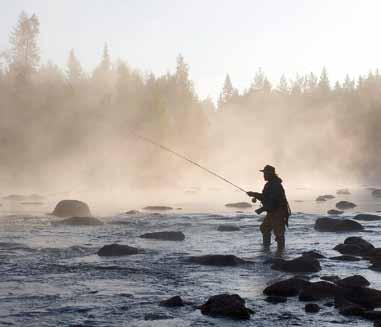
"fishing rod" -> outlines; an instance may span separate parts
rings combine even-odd
[[[163,150],[173,154],[178,157],[198,167],[212,175],[235,187],[237,189],[245,193],[247,193],[247,191],[241,187],[233,183],[227,179],[214,172],[207,168],[179,153],[173,150],[169,149],[169,148],[150,139],[137,134],[131,132],[131,134],[137,138],[147,142],[160,148]]]

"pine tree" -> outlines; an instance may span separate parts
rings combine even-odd
[[[253,83],[251,85],[250,89],[256,91],[263,90],[264,88],[266,78],[264,73],[262,69],[260,68],[259,68],[256,73],[254,77]]]
[[[343,88],[343,91],[348,93],[353,91],[355,87],[355,82],[352,80],[351,79],[348,74],[347,74],[344,81],[342,88]]]
[[[306,91],[310,93],[314,92],[318,84],[318,79],[316,75],[312,72],[306,77]]]
[[[218,102],[218,107],[220,108],[223,106],[228,104],[233,98],[236,92],[234,88],[233,87],[229,74],[227,74],[225,79],[221,94],[220,94]]]
[[[279,83],[277,87],[277,90],[281,93],[287,95],[285,94],[289,94],[290,91],[289,86],[287,80],[287,79],[284,74],[283,74],[280,79]]]
[[[318,84],[319,91],[322,93],[328,93],[330,90],[330,84],[327,71],[325,67],[323,67]]]
[[[80,63],[76,57],[73,49],[69,52],[69,56],[67,64],[67,71],[68,80],[73,83],[76,83],[82,79],[83,75],[82,67],[81,67]]]

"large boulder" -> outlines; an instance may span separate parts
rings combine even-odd
[[[233,255],[222,255],[216,254],[218,255],[212,255],[194,256],[190,257],[189,260],[190,262],[202,265],[221,266],[236,266],[242,264],[247,263],[246,261],[237,257]]]
[[[144,210],[153,211],[164,211],[173,210],[173,208],[168,206],[147,206],[143,208]]]
[[[240,227],[236,225],[228,224],[224,224],[226,225],[222,225],[218,226],[217,230],[221,232],[226,232],[239,231],[240,229]]]
[[[310,282],[300,278],[291,278],[289,279],[277,282],[269,286],[264,289],[263,293],[268,296],[273,296],[286,297],[297,296],[303,288],[310,284]]]
[[[359,256],[371,256],[371,254],[373,254],[375,248],[372,244],[365,240],[360,237],[347,237],[349,238],[345,239],[344,244],[340,244],[335,247],[334,249],[344,255]]]
[[[336,282],[337,285],[346,288],[351,288],[366,287],[370,285],[369,281],[362,276],[360,275],[352,275],[354,276],[347,277]]]
[[[381,189],[376,189],[372,191],[372,196],[376,198],[381,198]]]
[[[255,312],[245,307],[245,300],[243,299],[237,294],[229,295],[231,294],[221,294],[210,297],[206,303],[200,306],[201,313],[205,315],[209,315],[215,317],[228,317],[238,319],[249,319],[251,314]]]
[[[103,222],[96,218],[92,217],[71,217],[58,221],[52,222],[52,225],[62,225],[81,226],[94,226],[103,225]]]
[[[353,219],[361,221],[377,221],[381,220],[381,216],[372,214],[359,214],[355,216],[354,215]]]
[[[137,248],[126,245],[117,244],[115,243],[115,244],[107,245],[103,246],[97,253],[99,256],[107,256],[105,257],[114,256],[119,256],[134,255],[139,253],[139,251]]]
[[[315,230],[322,232],[343,232],[360,231],[364,229],[362,225],[359,223],[355,221],[348,219],[339,219],[324,217],[316,219],[314,226]]]
[[[253,205],[247,202],[238,202],[236,203],[231,203],[225,204],[226,207],[233,208],[241,208],[239,209],[251,208],[252,206]]]
[[[61,200],[56,206],[52,214],[59,217],[90,217],[92,216],[88,205],[85,203],[81,201],[75,200]]]
[[[356,204],[353,203],[348,201],[340,201],[336,203],[336,208],[340,210],[352,209],[356,207]]]
[[[185,240],[185,236],[182,232],[176,231],[160,231],[162,232],[157,232],[147,233],[140,236],[140,238],[151,239],[157,240],[174,241],[181,241]]]
[[[306,255],[302,256],[291,260],[277,259],[273,261],[272,269],[292,273],[311,273],[320,271],[321,267],[319,262],[316,258]]]

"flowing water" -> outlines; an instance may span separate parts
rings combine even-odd
[[[368,321],[340,316],[335,308],[323,306],[327,301],[319,302],[323,310],[316,314],[305,314],[304,303],[290,297],[286,303],[273,305],[265,302],[261,291],[270,283],[291,275],[271,270],[266,260],[276,252],[265,253],[261,247],[260,218],[249,209],[240,214],[234,211],[206,213],[180,211],[158,215],[148,213],[132,216],[121,214],[99,217],[105,224],[101,226],[80,227],[76,226],[54,226],[50,223],[58,219],[42,213],[29,214],[32,210],[11,214],[3,207],[0,220],[0,326],[197,326],[346,326],[372,326]],[[333,203],[320,205],[312,201],[293,205],[309,211],[295,213],[290,219],[290,228],[287,233],[287,250],[283,256],[288,258],[296,257],[304,251],[316,249],[328,257],[338,255],[332,248],[349,236],[360,236],[381,247],[380,222],[364,222],[365,230],[361,232],[340,234],[316,232],[313,228],[314,220]],[[203,316],[196,307],[204,302],[211,296],[225,292],[239,294],[256,313],[250,320],[237,322],[233,320]],[[371,282],[371,286],[381,289],[380,273],[369,270],[367,261],[351,262],[339,262],[322,258],[322,272],[310,274],[311,280],[319,280],[319,276],[335,274],[344,277],[354,274],[361,274]],[[237,267],[223,267],[201,266],[187,262],[187,256],[203,254],[234,254],[253,263]],[[112,243],[126,244],[144,249],[144,254],[120,257],[100,258],[96,253],[101,246]],[[140,234],[161,230],[172,230],[181,231],[187,236],[184,242],[159,241],[139,238]],[[380,202],[365,196],[358,199],[358,211],[376,212],[381,209]],[[183,299],[193,303],[180,308],[167,308],[157,305],[160,301],[179,294]],[[234,232],[217,232],[217,226],[227,223],[237,224],[242,230]],[[343,216],[352,216],[355,212],[348,212]]]

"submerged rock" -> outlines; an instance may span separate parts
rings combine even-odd
[[[337,256],[329,258],[332,260],[340,261],[351,262],[360,261],[361,259],[355,256],[347,255],[340,255],[342,256]]]
[[[140,236],[140,238],[151,239],[159,240],[172,241],[181,241],[185,240],[185,236],[182,232],[176,231],[160,231],[162,232],[157,232],[147,233]]]
[[[240,229],[240,227],[236,225],[228,224],[224,224],[226,225],[222,225],[218,226],[217,230],[222,232],[226,232],[239,231]]]
[[[331,209],[327,211],[328,214],[333,215],[339,215],[344,213],[344,211],[342,211],[334,209]]]
[[[194,256],[190,257],[189,260],[190,262],[202,265],[221,266],[236,266],[238,265],[247,263],[246,261],[233,255],[222,255],[216,254],[218,255],[212,255]]]
[[[314,303],[310,303],[305,305],[305,311],[308,313],[316,313],[320,311],[321,310],[320,306]]]
[[[336,208],[341,210],[352,209],[356,207],[356,204],[353,203],[348,201],[340,201],[336,203]]]
[[[171,307],[179,307],[184,306],[184,303],[181,297],[179,296],[175,296],[168,299],[164,300],[160,302],[160,306]]]
[[[143,208],[144,210],[155,211],[164,211],[173,210],[173,208],[168,206],[147,206]]]
[[[71,217],[58,221],[52,222],[52,225],[63,225],[82,226],[92,226],[103,225],[103,222],[96,218],[92,217]]]
[[[272,304],[284,303],[287,302],[287,297],[277,296],[270,296],[266,298],[265,297],[265,301]]]
[[[118,256],[133,255],[138,254],[139,250],[137,248],[128,246],[129,245],[124,245],[113,243],[115,244],[107,245],[104,246],[96,253],[100,256]]]
[[[92,216],[88,205],[85,203],[81,201],[75,200],[61,200],[56,206],[52,214],[59,217],[90,217]]]
[[[303,279],[294,277],[289,279],[278,282],[275,283],[265,288],[263,292],[265,295],[269,296],[288,297],[297,296],[303,288],[310,284],[311,283]]]
[[[231,203],[225,204],[226,207],[237,208],[243,209],[246,208],[251,208],[252,206],[253,205],[247,202],[238,202],[236,203]]]
[[[207,302],[200,307],[201,312],[202,314],[217,317],[228,317],[238,319],[249,319],[251,314],[255,312],[245,307],[245,300],[243,299],[237,294],[229,295],[231,294],[221,294],[210,297]]]
[[[361,221],[377,221],[381,220],[381,216],[372,214],[359,214],[354,217],[353,218],[353,219]]]
[[[364,229],[362,225],[359,223],[355,221],[348,219],[339,219],[324,217],[316,219],[314,226],[315,230],[322,232],[341,232],[356,231],[360,231]]]
[[[339,195],[349,195],[352,193],[347,189],[340,189],[336,191],[336,194]]]
[[[316,258],[309,256],[304,255],[295,259],[289,260],[279,259],[275,260],[271,268],[276,270],[293,273],[309,273],[321,271],[321,267],[319,262]]]

